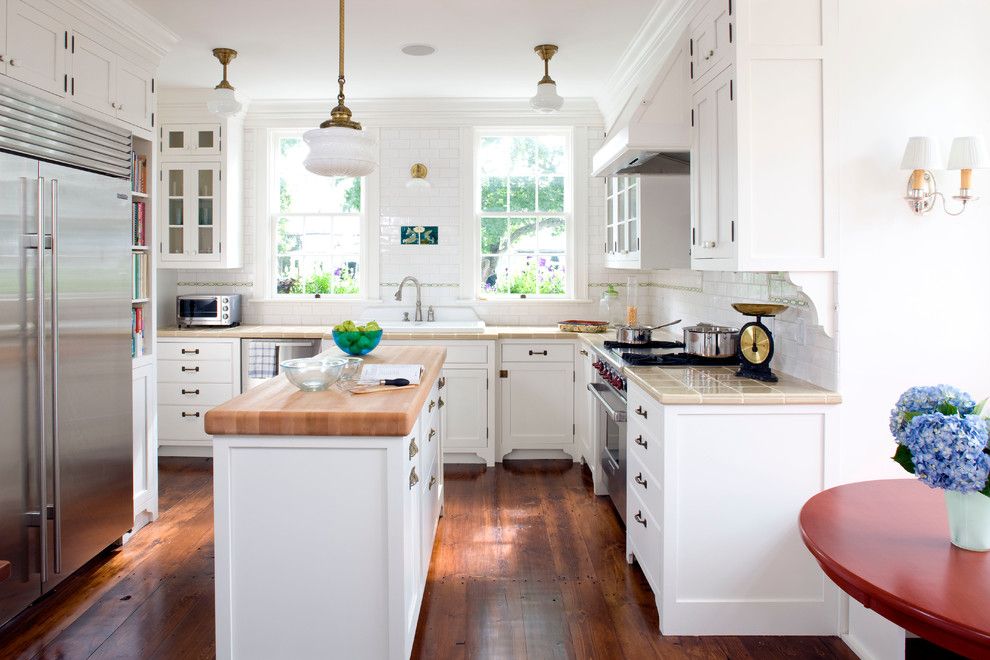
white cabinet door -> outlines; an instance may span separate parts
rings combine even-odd
[[[163,261],[199,263],[211,263],[220,261],[222,221],[220,210],[220,163],[165,163],[162,167],[161,205],[162,231],[161,257]]]
[[[73,100],[79,104],[110,116],[114,116],[116,107],[115,87],[117,72],[117,56],[105,47],[81,33],[75,31],[71,36],[71,67],[70,94]]]
[[[163,156],[215,155],[221,153],[221,128],[219,124],[172,124],[163,126],[161,137],[161,152]]]
[[[130,124],[144,128],[151,128],[152,99],[151,88],[152,74],[149,73],[125,60],[121,59],[118,63],[116,74],[116,113],[118,118]]]
[[[65,60],[67,49],[68,33],[67,26],[61,21],[29,5],[23,0],[8,0],[6,17],[7,43],[7,75],[13,78],[59,96],[65,96],[67,85]]]
[[[157,442],[154,367],[151,363],[133,370],[132,379],[133,476],[135,525],[142,525],[157,518],[158,514],[157,470]]]
[[[594,381],[593,356],[587,348],[581,347],[578,351],[576,366],[576,377],[574,387],[574,401],[575,437],[578,445],[577,449],[586,462],[590,466],[597,462],[593,438],[594,429],[592,419],[592,414],[596,409],[593,397],[587,389],[587,385]]]
[[[7,74],[7,62],[9,55],[7,51],[7,31],[6,25],[0,29],[0,74]],[[0,17],[4,17],[5,25],[8,20],[7,0],[0,0]]]
[[[574,440],[573,396],[575,375],[573,362],[563,363],[502,363],[508,374],[501,382],[502,456],[514,449],[541,449],[556,448],[573,450]]]
[[[462,450],[473,451],[486,448],[489,442],[487,413],[488,405],[488,370],[484,368],[466,369],[457,369],[445,368],[442,373],[446,383],[441,393],[445,405],[442,410],[442,430],[445,450],[455,452]]]
[[[717,71],[730,55],[733,42],[733,2],[739,0],[713,0],[702,12],[699,21],[691,33],[691,77],[693,82],[698,82],[711,71]]]
[[[692,234],[692,252],[695,259],[729,258],[734,254],[736,198],[736,136],[733,84],[734,69],[730,67],[717,76],[693,98],[693,126],[691,156]]]

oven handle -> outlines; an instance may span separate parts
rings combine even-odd
[[[627,414],[625,410],[619,410],[613,407],[605,398],[604,394],[610,391],[607,386],[601,383],[588,383],[587,388],[599,401],[609,417],[614,421],[618,423],[623,423],[627,421]]]

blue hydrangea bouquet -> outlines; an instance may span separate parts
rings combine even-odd
[[[892,459],[930,487],[944,490],[948,509],[950,532],[953,544],[966,549],[983,551],[990,550],[990,446],[990,428],[983,412],[985,401],[978,404],[969,394],[947,385],[912,387],[902,394],[890,416],[890,430],[898,444]]]

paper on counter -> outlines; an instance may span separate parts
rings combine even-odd
[[[358,382],[361,384],[377,384],[382,380],[388,380],[400,378],[407,379],[411,385],[419,385],[423,369],[423,365],[397,364],[365,364],[362,369]]]

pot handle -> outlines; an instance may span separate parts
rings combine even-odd
[[[683,320],[680,319],[673,321],[661,325],[655,326],[647,326],[647,329],[652,330],[650,331],[664,328],[672,326],[679,324]]]

